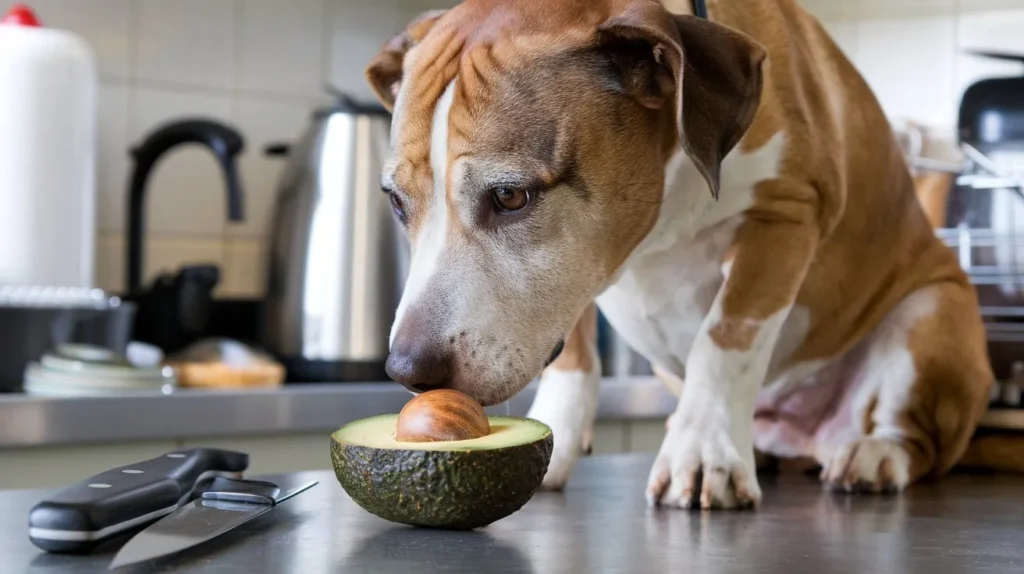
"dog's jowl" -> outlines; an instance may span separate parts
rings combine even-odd
[[[912,181],[890,127],[868,86],[816,21],[791,0],[710,0],[707,19],[648,0],[467,0],[451,10],[426,13],[389,41],[368,67],[367,78],[393,115],[392,158],[381,178],[411,243],[414,260],[392,333],[389,375],[415,391],[444,387],[458,389],[487,405],[505,401],[541,373],[541,387],[530,413],[554,430],[555,450],[544,486],[562,488],[590,441],[601,374],[595,344],[597,308],[635,349],[645,355],[680,397],[644,493],[652,504],[748,509],[761,502],[754,452],[817,460],[824,482],[841,489],[882,493],[949,470],[964,453],[985,406],[992,378],[975,293],[950,250],[937,239],[915,196]]]

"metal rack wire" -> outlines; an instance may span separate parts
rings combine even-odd
[[[961,265],[977,289],[987,332],[988,347],[997,381],[991,397],[991,406],[1016,409],[1024,406],[1024,317],[1024,153],[994,153],[990,157],[974,146],[964,143],[959,146],[964,163],[939,162],[922,158],[910,158],[911,166],[920,170],[946,172],[954,175],[955,184],[949,199],[950,209],[945,226],[936,230],[938,237],[955,252]]]
[[[961,144],[960,149],[965,159],[963,164],[936,161],[923,158],[911,158],[911,166],[922,170],[947,172],[955,175],[956,189],[961,190],[959,210],[946,222],[953,226],[936,229],[936,233],[950,248],[956,251],[961,265],[976,285],[999,285],[1009,290],[1024,289],[1024,155],[1021,156],[1018,174],[990,158],[969,144]],[[989,310],[996,313],[1024,316],[1024,292],[1019,306],[1007,307],[1003,305]],[[1018,222],[1016,216],[1019,209],[1022,216]]]

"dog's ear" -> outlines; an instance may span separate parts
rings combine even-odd
[[[705,178],[714,197],[718,198],[720,166],[725,157],[738,143],[752,123],[760,102],[763,81],[762,64],[766,57],[765,49],[746,35],[701,18],[669,14],[660,4],[653,3],[631,3],[627,10],[609,19],[597,29],[601,48],[609,55],[621,83],[620,87],[642,105],[657,109],[668,103],[675,106],[680,144]]]
[[[440,17],[445,14],[446,10],[427,11],[416,18],[400,33],[389,39],[367,67],[365,73],[367,79],[378,98],[388,111],[392,111],[400,88],[403,72],[403,66],[406,54],[424,38]]]

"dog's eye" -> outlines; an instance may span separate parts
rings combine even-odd
[[[494,202],[499,211],[505,213],[511,213],[521,210],[527,206],[531,199],[531,195],[529,191],[525,189],[510,187],[498,187],[491,190],[491,194]]]
[[[401,223],[405,224],[407,219],[406,215],[404,202],[402,200],[397,194],[389,190],[385,190],[388,196],[393,211],[395,215]]]

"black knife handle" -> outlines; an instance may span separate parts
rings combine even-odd
[[[29,538],[39,548],[52,552],[80,553],[87,552],[107,540],[124,532],[150,523],[173,511],[189,499],[198,484],[208,478],[224,474],[238,475],[248,467],[248,454],[209,448],[197,448],[171,452],[152,459],[108,470],[62,490],[34,506],[29,515]]]

